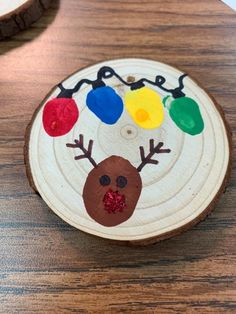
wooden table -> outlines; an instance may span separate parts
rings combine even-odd
[[[0,313],[143,313],[233,313],[236,309],[236,265],[235,261],[236,245],[235,235],[236,227],[236,172],[234,168],[229,187],[214,212],[203,222],[184,234],[149,247],[122,247],[80,232],[59,219],[30,188],[25,173],[23,155],[24,131],[34,110],[51,87],[77,69],[102,60],[123,57],[138,57],[149,58],[172,64],[191,74],[211,93],[222,106],[233,131],[236,125],[235,87],[236,71],[236,13],[220,1],[190,0],[186,1],[136,0],[117,1],[81,0],[61,0],[54,3],[41,19],[29,29],[8,40],[0,43],[0,195]],[[233,137],[235,146],[236,140],[234,131]]]

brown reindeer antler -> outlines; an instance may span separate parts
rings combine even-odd
[[[79,160],[84,158],[88,158],[88,159],[94,167],[97,167],[97,163],[95,161],[91,156],[93,143],[93,140],[89,140],[88,148],[87,150],[84,146],[83,136],[81,133],[79,136],[79,140],[74,139],[75,144],[73,144],[67,143],[66,146],[72,148],[80,148],[84,154],[82,155],[75,156],[74,160]]]
[[[159,142],[155,147],[154,144],[154,140],[152,139],[150,139],[150,150],[149,154],[145,157],[145,155],[143,146],[141,146],[139,147],[140,151],[141,161],[142,161],[140,165],[137,167],[137,171],[139,171],[140,172],[144,166],[148,163],[153,164],[158,164],[158,161],[151,158],[155,154],[165,153],[169,153],[172,151],[169,149],[161,149],[161,148],[164,144],[163,142]]]

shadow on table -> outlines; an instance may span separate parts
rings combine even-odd
[[[2,55],[13,49],[17,48],[27,43],[32,41],[36,38],[47,29],[54,20],[60,7],[60,0],[54,0],[51,5],[49,9],[45,10],[45,11],[42,16],[27,29],[22,31],[11,37],[4,40],[0,41],[0,55]]]

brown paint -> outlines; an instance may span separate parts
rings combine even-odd
[[[83,198],[86,209],[91,218],[92,218],[100,224],[109,227],[118,225],[130,218],[132,216],[140,195],[142,187],[142,183],[141,178],[136,168],[127,160],[118,156],[111,156],[100,163],[89,173],[83,191]],[[104,196],[109,189],[116,191],[125,196],[126,207],[122,212],[108,213],[104,208],[104,204],[103,202]],[[116,179],[121,175],[127,178],[128,182],[124,188],[120,188],[117,186]],[[102,175],[108,175],[111,180],[111,184],[104,186],[101,185],[99,179]]]

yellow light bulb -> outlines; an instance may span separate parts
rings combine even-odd
[[[150,129],[157,128],[162,124],[164,117],[164,109],[162,104],[161,97],[153,90],[145,86],[135,90],[131,90],[127,92],[124,98],[124,102],[127,110],[133,119],[136,123],[138,125],[143,128]]]

